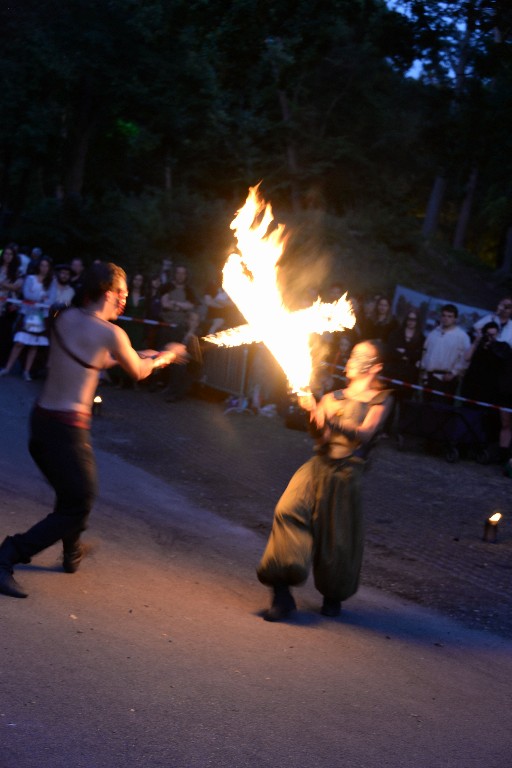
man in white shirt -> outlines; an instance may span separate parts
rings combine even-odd
[[[426,337],[421,365],[423,383],[429,388],[439,390],[448,394],[455,394],[460,379],[467,365],[465,355],[470,346],[470,340],[468,334],[457,325],[458,311],[456,306],[448,303],[441,308],[440,324]]]
[[[512,348],[512,297],[506,296],[500,300],[496,309],[495,313],[490,313],[483,317],[474,324],[473,329],[476,335],[489,322],[495,322],[498,326],[498,332],[497,341],[507,342]]]

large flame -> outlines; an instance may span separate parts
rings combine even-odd
[[[279,262],[285,248],[287,236],[282,225],[276,224],[271,207],[258,194],[258,186],[250,188],[245,205],[238,212],[230,226],[235,234],[239,252],[229,256],[223,269],[223,288],[246,319],[247,324],[205,337],[207,341],[223,346],[236,346],[249,343],[263,342],[283,369],[293,393],[308,390],[312,372],[311,334],[337,331],[353,327],[355,320],[351,305],[345,295],[332,304],[327,304],[318,299],[310,307],[292,312],[285,307],[278,283]]]

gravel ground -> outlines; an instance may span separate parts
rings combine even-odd
[[[365,509],[367,537],[362,583],[412,600],[460,620],[466,625],[512,638],[512,530],[509,499],[512,483],[495,464],[483,465],[465,459],[450,465],[441,454],[428,453],[419,440],[408,440],[405,450],[399,450],[396,440],[383,438],[374,453],[365,478]],[[224,403],[204,395],[171,404],[164,402],[161,392],[150,392],[146,386],[121,391],[105,385],[101,389],[104,401],[102,414],[94,419],[93,435],[96,447],[113,453],[176,485],[196,503],[238,524],[261,532],[262,549],[271,524],[273,508],[293,471],[311,455],[311,441],[305,432],[286,428],[281,419],[232,411],[226,414]],[[498,507],[504,512],[497,543],[482,542],[484,520]]]

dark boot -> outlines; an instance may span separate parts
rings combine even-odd
[[[324,597],[323,604],[321,610],[322,615],[329,617],[338,617],[341,613],[341,601],[334,600],[330,599]]]
[[[7,537],[0,547],[0,593],[8,596],[20,598],[26,598],[28,595],[20,586],[13,577],[13,566],[21,561],[18,551],[10,537]]]
[[[267,621],[274,622],[282,620],[288,617],[296,608],[296,603],[287,585],[273,586],[273,598],[271,606],[264,614],[264,619]]]
[[[78,569],[82,560],[86,554],[86,548],[80,541],[76,541],[71,544],[63,541],[63,570],[67,573],[75,573]]]

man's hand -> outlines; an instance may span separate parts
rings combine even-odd
[[[180,343],[171,343],[166,345],[163,351],[159,355],[159,359],[163,358],[167,360],[163,365],[167,365],[171,363],[184,364],[188,363],[189,357],[186,346]]]

